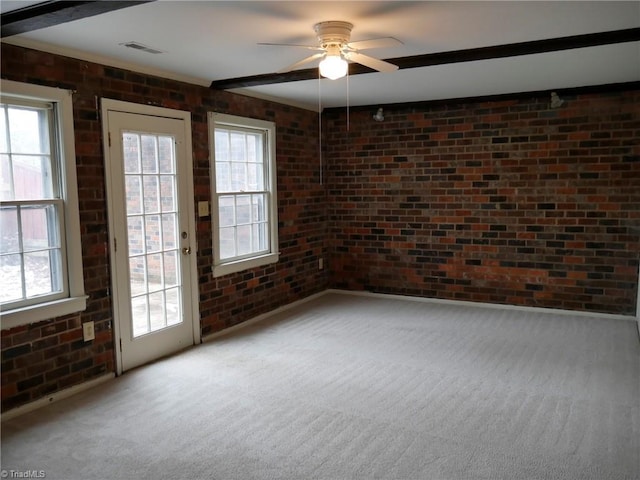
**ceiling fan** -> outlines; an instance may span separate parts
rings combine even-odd
[[[320,75],[332,79],[340,78],[346,75],[348,67],[348,61],[358,63],[380,72],[389,72],[397,70],[398,66],[382,60],[360,53],[360,50],[398,46],[404,44],[393,37],[386,37],[362,41],[350,42],[351,31],[354,25],[344,21],[324,21],[314,25],[314,29],[317,35],[319,46],[291,44],[263,43],[258,45],[287,46],[300,47],[312,50],[317,50],[318,52],[278,71],[277,73],[285,73],[318,59],[322,59],[319,65]]]

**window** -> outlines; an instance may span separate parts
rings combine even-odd
[[[86,306],[82,277],[82,265],[73,137],[72,105],[70,92],[53,88],[3,81],[0,102],[0,304],[2,311],[2,328],[8,328],[83,310]]]
[[[210,125],[211,151],[213,155],[212,168],[212,180],[214,223],[214,276],[219,276],[278,261],[275,153],[275,125],[270,122],[222,114],[210,113]]]

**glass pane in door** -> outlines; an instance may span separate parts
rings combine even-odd
[[[177,185],[174,140],[171,136],[131,132],[123,132],[123,142],[127,228],[129,255],[133,337],[141,336],[182,323],[180,303],[182,287],[179,271],[181,259],[179,248]]]

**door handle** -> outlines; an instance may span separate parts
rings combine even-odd
[[[185,255],[189,255],[191,252],[191,247],[185,247],[183,248],[182,249],[182,253]]]

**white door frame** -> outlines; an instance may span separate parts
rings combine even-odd
[[[182,260],[190,262],[191,278],[184,281],[189,282],[191,296],[191,306],[194,344],[201,344],[198,279],[197,272],[197,242],[195,220],[195,213],[193,167],[191,112],[103,98],[101,104],[102,126],[106,184],[107,192],[112,192],[112,183],[107,162],[110,160],[108,112],[113,111],[183,120],[185,127],[185,146],[187,166],[186,170],[187,174],[186,182],[188,202],[186,206],[188,221],[188,234],[192,241],[192,253]],[[111,273],[111,291],[115,281],[116,261],[113,253],[115,244],[114,234],[115,230],[112,200],[112,195],[107,195]],[[116,354],[116,374],[121,375],[123,370],[122,355],[118,340],[121,336],[120,327],[117,315],[117,310],[114,304],[113,313],[114,347]]]

